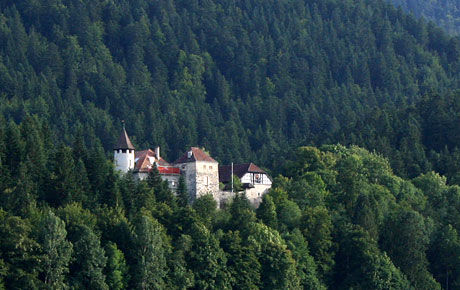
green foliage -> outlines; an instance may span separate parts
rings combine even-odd
[[[169,250],[169,246],[163,227],[155,220],[146,216],[141,216],[137,222],[136,227],[136,231],[135,248],[133,249],[136,261],[135,267],[132,269],[133,285],[136,289],[164,289],[166,285],[167,268],[166,259]],[[151,274],[155,272],[155,276]]]
[[[276,208],[270,195],[269,194],[265,194],[262,198],[262,202],[259,207],[258,207],[256,212],[257,218],[258,218],[266,225],[274,229],[278,228],[277,227],[277,215]]]
[[[410,12],[419,17],[423,17],[430,21],[432,21],[450,33],[455,35],[459,35],[460,31],[458,28],[458,24],[460,16],[460,7],[457,1],[434,1],[416,0],[412,1],[404,0],[390,0],[396,6],[400,6],[404,9]],[[426,31],[420,31],[419,34],[422,37],[426,37]]]
[[[379,155],[354,146],[328,145],[320,148],[303,147],[292,154],[301,154],[285,164],[290,177],[278,176],[268,194],[264,195],[261,205],[255,210],[244,194],[237,194],[228,206],[218,210],[213,196],[204,196],[196,200],[192,206],[183,203],[177,206],[175,198],[158,175],[153,175],[146,181],[136,181],[129,175],[118,176],[102,159],[79,159],[80,169],[97,168],[101,170],[97,179],[88,176],[86,184],[75,172],[53,168],[47,176],[35,177],[24,170],[23,180],[9,179],[1,194],[0,227],[0,286],[6,289],[26,288],[167,289],[300,289],[352,288],[357,289],[437,289],[457,286],[460,278],[458,251],[458,231],[460,227],[460,187],[449,185],[442,175],[430,172],[409,181],[394,175],[388,161]],[[52,164],[58,154],[70,155],[69,164],[75,161],[72,152],[81,151],[62,146],[43,155]],[[64,182],[80,192],[66,191],[65,200],[48,199],[54,189],[64,186]],[[57,173],[64,175],[62,180],[56,180]],[[20,162],[24,169],[27,162]]]
[[[300,228],[309,244],[309,248],[318,266],[319,273],[324,276],[331,270],[334,264],[334,258],[335,253],[332,238],[333,225],[330,214],[326,208],[322,207],[317,207],[313,208],[309,208],[305,210],[302,216],[300,224]]]
[[[0,7],[0,113],[6,125],[6,152],[21,152],[17,160],[12,160],[9,154],[3,154],[10,169],[28,155],[37,171],[34,177],[42,178],[47,169],[45,152],[60,143],[80,145],[74,158],[76,164],[80,156],[84,161],[90,182],[99,195],[103,190],[102,162],[87,162],[100,158],[99,146],[111,150],[123,118],[135,142],[139,146],[160,145],[166,159],[175,159],[189,145],[205,146],[220,162],[252,160],[269,168],[278,168],[286,159],[286,154],[300,145],[338,141],[356,143],[369,143],[370,148],[387,154],[393,145],[413,149],[414,153],[400,157],[418,164],[406,164],[408,171],[418,172],[427,169],[422,159],[427,155],[422,145],[410,143],[417,135],[417,119],[406,128],[409,134],[401,135],[401,142],[393,142],[391,116],[381,117],[381,124],[362,131],[353,128],[367,125],[365,118],[374,109],[395,109],[420,100],[423,95],[436,91],[440,93],[459,88],[460,44],[438,28],[379,0],[344,2],[333,0],[321,1],[281,2],[252,0],[230,4],[222,0],[188,3],[178,0],[153,2],[93,1],[45,3],[23,1],[6,1]],[[449,2],[431,1],[427,7],[432,13],[438,5],[450,12],[449,23],[455,21],[456,5]],[[319,169],[314,151],[299,155],[300,160],[309,160],[313,170]],[[411,2],[427,4],[427,0],[395,1],[400,4]],[[441,126],[450,114],[440,114]],[[17,142],[21,134],[26,140]]]
[[[49,211],[43,218],[40,227],[41,230],[39,235],[39,239],[43,253],[41,260],[41,268],[43,272],[44,283],[48,289],[65,289],[69,287],[65,282],[66,275],[69,271],[68,267],[71,257],[73,245],[66,239],[67,233],[65,228],[65,224],[62,220],[55,216],[53,212]]]
[[[124,255],[122,251],[118,249],[115,243],[109,242],[105,248],[105,252],[107,256],[107,264],[104,270],[104,274],[106,275],[106,281],[109,289],[116,289],[118,290],[127,288],[129,279],[128,269]]]
[[[204,225],[198,223],[193,225],[191,230],[192,246],[186,258],[187,263],[195,274],[195,289],[230,289],[231,277],[226,265],[227,263],[227,258],[219,243],[215,235],[211,234]]]
[[[300,284],[303,289],[326,289],[326,287],[322,284],[318,278],[317,270],[317,266],[313,258],[309,253],[308,244],[298,228],[296,228],[290,233],[284,236],[284,238],[288,247],[292,252],[292,255],[296,262],[296,273],[300,280]]]
[[[38,253],[39,245],[32,235],[32,227],[30,221],[16,216],[13,216],[0,209],[0,257],[3,271],[7,270],[7,275],[3,275],[3,282],[6,289],[18,289],[26,287],[31,288],[37,288],[40,284],[38,278],[38,269],[33,265],[38,265],[39,258]]]
[[[460,256],[459,257],[460,243],[457,231],[450,225],[440,228],[436,234],[434,239],[431,244],[428,253],[428,257],[430,261],[430,268],[432,271],[433,275],[445,289],[454,288],[459,286]]]
[[[433,276],[429,273],[427,268],[428,262],[426,257],[426,253],[429,241],[430,229],[429,225],[421,215],[416,211],[402,209],[389,216],[384,229],[382,243],[385,250],[394,263],[407,277],[417,289],[440,289],[440,285],[434,280]]]
[[[73,287],[92,289],[110,289],[106,283],[106,278],[102,271],[106,265],[107,260],[104,249],[100,246],[100,239],[88,226],[83,225],[78,228],[78,234],[74,243],[74,250],[73,261],[70,268],[71,283]]]
[[[365,289],[413,289],[405,276],[395,267],[391,261],[385,254],[381,254],[377,247],[376,241],[371,239],[368,233],[358,226],[347,224],[340,230],[339,241],[341,246],[337,254],[337,263],[335,280],[340,288]]]
[[[460,277],[457,254],[460,225],[460,186],[460,156],[459,129],[460,47],[458,39],[379,0],[357,1],[320,0],[302,1],[184,1],[180,0],[138,1],[6,1],[0,4],[0,289],[74,288],[253,289],[343,288],[366,289],[435,289],[459,286]],[[165,159],[173,160],[188,146],[205,146],[220,163],[251,161],[273,170],[274,186],[256,212],[244,195],[237,195],[227,208],[216,210],[213,199],[205,196],[190,207],[183,178],[176,198],[154,168],[146,182],[136,182],[130,174],[118,177],[108,159],[123,118],[137,149],[160,144]],[[454,22],[456,9],[449,1],[431,1],[425,12],[446,4]],[[337,142],[364,147],[333,145],[313,147],[317,144]]]
[[[232,278],[231,287],[239,289],[259,289],[261,282],[261,265],[256,254],[254,244],[242,240],[238,231],[234,232],[230,231],[221,238],[222,247],[227,255],[227,268]]]
[[[182,174],[179,178],[177,192],[178,205],[184,207],[190,203],[190,199],[187,188],[185,180],[185,178]]]
[[[201,197],[195,200],[193,204],[193,208],[196,212],[201,222],[205,225],[210,229],[212,226],[212,221],[215,220],[217,203],[214,198],[211,194],[209,194]]]

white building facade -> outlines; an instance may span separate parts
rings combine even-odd
[[[208,194],[212,195],[216,201],[219,207],[232,199],[235,193],[231,191],[230,183],[232,174],[230,166],[219,166],[219,163],[203,150],[197,147],[192,147],[173,163],[169,163],[160,156],[160,148],[156,146],[155,150],[148,149],[139,151],[135,151],[135,149],[129,138],[124,126],[123,130],[114,149],[114,161],[116,170],[122,173],[126,173],[131,172],[137,180],[143,180],[147,178],[150,171],[156,166],[162,179],[168,182],[170,189],[176,193],[180,177],[183,176],[192,202],[196,199]],[[268,192],[271,187],[272,181],[268,174],[253,163],[247,163],[245,164],[236,164],[233,168],[233,174],[240,179],[247,197],[253,205],[258,206],[262,199],[262,195]],[[220,191],[220,183],[225,184],[225,189]]]

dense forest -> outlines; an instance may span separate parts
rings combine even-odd
[[[130,174],[120,177],[102,151],[87,150],[81,135],[77,135],[71,147],[51,143],[49,128],[36,117],[27,116],[19,126],[12,121],[0,127],[0,177],[0,289],[289,289],[455,289],[460,287],[460,238],[460,187],[447,185],[444,177],[432,172],[407,180],[394,175],[387,160],[379,155],[354,146],[329,145],[298,148],[282,169],[285,174],[275,177],[273,189],[265,195],[259,208],[254,210],[244,195],[238,195],[223,209],[217,211],[215,199],[209,195],[199,198],[190,206],[184,187],[174,196],[156,170],[152,170],[146,181],[135,182]]]
[[[423,17],[435,23],[453,35],[460,35],[460,5],[458,1],[454,0],[390,0],[395,6],[399,6],[408,11],[409,11],[418,17]]]
[[[252,0],[240,1],[218,0],[0,0],[0,289],[435,289],[460,288],[460,125],[460,41],[435,25],[395,7],[384,0]],[[204,147],[221,163],[253,161],[269,170],[274,178],[273,188],[256,210],[242,194],[220,211],[210,195],[189,203],[184,186],[174,196],[154,169],[145,182],[136,182],[129,176],[120,176],[112,169],[111,150],[121,127],[123,119],[137,150],[160,145],[165,158],[172,161],[189,145]]]
[[[172,161],[189,145],[205,147],[221,163],[253,161],[267,168],[280,169],[287,153],[301,145],[318,145],[326,143],[346,142],[339,133],[344,131],[345,136],[375,108],[397,109],[417,103],[425,95],[437,94],[447,95],[460,84],[460,42],[436,27],[378,0],[354,1],[319,0],[299,1],[222,1],[218,0],[198,1],[85,1],[55,0],[43,1],[17,0],[0,2],[0,113],[8,120],[14,120],[18,125],[28,115],[35,115],[49,126],[52,140],[70,145],[74,136],[82,132],[85,144],[97,151],[102,146],[109,154],[124,118],[129,133],[138,149],[160,145],[165,157]],[[405,162],[394,156],[388,156],[396,163]],[[425,144],[419,144],[423,153],[428,154]]]

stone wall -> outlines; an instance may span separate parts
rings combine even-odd
[[[167,181],[168,183],[169,188],[175,193],[177,190],[177,188],[179,180],[180,175],[165,174],[161,174],[160,177],[161,177],[163,181]],[[134,174],[134,178],[137,180],[143,180],[147,179],[148,175],[148,173],[144,172],[137,172],[135,173]]]
[[[219,191],[219,182],[218,167],[218,163],[201,161],[196,161],[196,198],[200,197],[207,194],[212,194],[214,197]]]
[[[196,193],[196,163],[194,162],[189,162],[187,163],[178,164],[178,165],[180,169],[181,173],[184,177],[188,192],[192,201],[196,199],[197,198]]]

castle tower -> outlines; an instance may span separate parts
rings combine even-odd
[[[218,162],[211,157],[201,149],[196,147],[191,147],[183,156],[178,159],[175,163],[180,169],[185,178],[185,180],[191,199],[194,200],[206,194],[212,194],[216,200],[219,192]]]
[[[114,149],[114,157],[115,169],[124,173],[125,173],[134,168],[135,160],[135,149],[130,140],[125,129],[124,121],[123,123],[123,129],[121,134]]]

